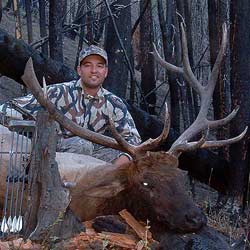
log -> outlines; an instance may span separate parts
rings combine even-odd
[[[119,214],[126,222],[136,233],[140,239],[145,240],[146,240],[146,234],[147,236],[147,240],[151,240],[152,238],[152,234],[148,229],[148,228],[142,226],[129,212],[125,209],[121,211],[120,210]]]
[[[69,68],[63,64],[54,60],[48,58],[38,51],[34,49],[22,40],[18,40],[9,34],[3,29],[0,28],[0,72],[1,74],[13,79],[19,83],[24,85],[21,77],[23,74],[26,63],[30,57],[32,57],[35,71],[37,76],[40,83],[42,83],[42,78],[44,75],[48,84],[52,83],[56,83],[68,81],[79,78],[75,71]]]

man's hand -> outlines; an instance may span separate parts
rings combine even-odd
[[[117,158],[114,162],[115,165],[120,166],[126,163],[130,162],[130,161],[129,157],[125,155],[121,155],[121,156]]]

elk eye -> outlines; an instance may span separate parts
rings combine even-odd
[[[142,186],[148,186],[150,185],[146,182],[141,183],[144,185]]]

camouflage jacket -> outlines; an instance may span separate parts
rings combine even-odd
[[[79,125],[90,130],[106,135],[111,136],[110,132],[107,125],[108,118],[110,118],[114,121],[117,131],[130,143],[135,145],[140,143],[141,141],[140,137],[133,120],[125,105],[120,98],[103,88],[99,90],[96,97],[85,94],[81,86],[81,80],[74,80],[70,82],[55,84],[48,87],[48,97],[57,107],[60,111],[70,119]],[[14,99],[14,103],[32,115],[36,115],[37,111],[42,108],[33,95],[31,94],[26,96]],[[10,111],[9,103],[6,103],[0,106],[1,112],[15,116],[14,111]],[[61,132],[64,137],[71,136],[70,132],[61,127]]]

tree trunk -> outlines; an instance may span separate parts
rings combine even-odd
[[[37,240],[50,241],[52,237],[68,238],[77,233],[83,231],[83,224],[77,219],[69,208],[70,200],[70,191],[63,187],[63,186],[55,159],[56,154],[57,132],[55,122],[49,118],[49,114],[44,111],[40,111],[37,117],[37,128],[34,151],[32,154],[31,166],[29,170],[29,202],[27,211],[25,217],[26,226],[25,227],[25,235],[32,240]]]
[[[31,0],[25,0],[25,6],[26,14],[27,20],[26,18],[27,25],[28,41],[28,43],[32,43],[33,42],[33,38],[32,23],[32,12],[31,7],[32,3]]]
[[[39,20],[40,34],[41,38],[43,38],[47,37],[46,20],[46,8],[45,1],[43,0],[39,0]],[[47,40],[46,42],[44,41],[41,47],[42,54],[46,57],[48,57],[48,44]]]
[[[115,94],[121,97],[125,97],[129,78],[129,69],[125,57],[126,52],[130,61],[131,61],[131,55],[132,51],[131,42],[131,9],[132,8],[128,7],[120,13],[119,17],[113,20],[110,16],[107,26],[107,30],[105,42],[105,47],[107,52],[109,56],[109,73],[107,78],[104,83],[104,86],[109,90]],[[123,5],[125,6],[130,4],[131,0],[119,0],[115,2],[118,5]],[[118,37],[113,21],[115,21],[115,24],[119,33],[120,39]],[[112,13],[114,11],[114,7],[110,5]],[[122,50],[121,41],[123,44],[125,51]]]
[[[166,21],[164,21],[164,15],[162,10],[164,9],[160,0],[158,0],[158,7],[160,23],[161,28],[163,37],[162,36],[163,44],[163,50],[166,61],[173,64],[177,65],[177,61],[176,50],[173,48],[179,44],[175,44],[179,40],[174,38],[174,31],[173,27],[176,27],[176,23],[174,18],[176,10],[174,1],[167,1],[166,4],[167,5],[166,10]],[[180,134],[180,104],[179,102],[180,98],[178,82],[178,78],[176,74],[170,73],[172,74],[167,74],[169,87],[170,91],[171,115],[171,124],[174,129]]]
[[[13,0],[8,0],[4,8],[4,10],[5,10],[9,11],[12,7],[13,4]]]
[[[38,77],[40,83],[42,83],[42,77],[45,76],[48,83],[55,83],[67,81],[79,78],[75,71],[70,69],[66,66],[61,63],[48,58],[43,55],[21,40],[17,40],[2,29],[0,29],[0,72],[1,74],[11,78],[18,82],[23,84],[21,77],[23,74],[25,65],[30,56],[32,57],[36,73]]]
[[[250,88],[249,84],[250,74],[250,62],[249,58],[250,50],[250,45],[249,41],[250,33],[249,26],[250,28],[250,2],[247,0],[239,0],[237,1],[231,1],[230,21],[232,22],[230,34],[231,58],[231,83],[232,103],[233,107],[240,104],[240,109],[238,115],[231,123],[231,134],[234,135],[239,134],[250,122],[250,114],[249,110],[250,104]],[[230,169],[231,173],[232,191],[237,194],[242,194],[243,190],[246,198],[248,178],[250,165],[249,162],[249,131],[244,139],[230,147],[231,166]],[[247,197],[249,200],[249,192]]]
[[[153,55],[151,53],[153,50],[152,42],[153,44],[153,30],[152,7],[150,1],[146,10],[141,20],[140,27],[140,39],[141,61],[141,86],[142,92],[146,98],[146,103],[142,102],[140,106],[143,109],[147,111],[151,114],[155,113],[156,96],[155,92],[150,93],[156,86],[155,80]],[[140,8],[142,12],[147,0],[145,0],[140,2]]]
[[[190,64],[193,71],[194,68],[194,64],[193,47],[192,32],[192,28],[191,11],[190,0],[176,0],[177,11],[179,12],[184,19],[186,28],[187,41],[188,49],[188,53]],[[196,92],[188,85],[190,84],[185,84],[181,89],[182,92],[187,93],[183,101],[182,99],[183,105],[182,111],[183,115],[184,123],[184,128],[188,127],[195,119],[198,113],[198,112],[195,111],[199,108],[194,106],[197,102],[198,101],[194,101],[198,99]]]
[[[80,30],[80,34],[78,44],[76,59],[75,64],[75,69],[76,69],[79,63],[79,55],[81,50],[82,50],[84,39],[85,32],[83,31],[85,30],[83,25],[82,27],[81,25]],[[81,19],[80,25],[81,24],[83,24],[86,18],[84,15]]]
[[[82,0],[78,1],[78,5],[77,6],[76,1],[70,1],[70,23],[72,23],[72,25],[77,24],[77,25],[81,24],[81,21],[83,17],[84,7],[85,6],[84,3],[85,0]],[[75,40],[76,36],[77,36],[77,32],[75,32],[75,29],[70,29],[69,31],[65,33],[66,36],[73,40]],[[76,5],[77,7],[77,12],[76,9]]]
[[[0,0],[0,22],[1,24],[2,16],[2,10],[3,12],[2,5],[2,0]]]
[[[101,20],[107,15],[107,13],[106,9],[104,5],[103,6],[102,4],[101,9],[98,15],[98,20],[99,18],[97,25],[98,23],[97,28],[97,30],[95,34],[95,41],[97,44],[100,43],[100,39],[102,38],[104,29],[106,22],[105,20]]]
[[[227,21],[227,15],[228,15],[226,6],[220,1],[212,0],[208,2],[209,27],[210,59],[211,67],[212,68],[214,64],[219,51],[221,39],[222,29],[222,24]],[[213,101],[214,119],[221,119],[230,112],[230,83],[228,73],[229,75],[229,55],[228,57],[224,59],[226,67],[221,68],[217,83],[214,92],[213,97]],[[228,138],[229,134],[229,126],[222,127],[217,130],[217,138],[219,139]],[[219,150],[219,151],[224,157],[228,157],[228,149],[226,147]]]
[[[86,18],[87,24],[87,29],[86,38],[89,42],[89,44],[93,44],[95,43],[94,40],[94,33],[95,35],[94,26],[94,13],[93,9],[94,5],[93,7],[94,3],[93,0],[86,0],[87,12]]]
[[[62,28],[63,18],[63,14],[62,10],[63,8],[63,4],[62,0],[59,0],[55,1],[50,1],[49,10],[49,48],[50,56],[51,58],[60,62],[63,63],[63,35],[62,31],[63,27]]]
[[[15,37],[18,39],[22,39],[22,35],[21,24],[20,16],[19,1],[17,0],[13,0],[13,8],[15,20]]]

